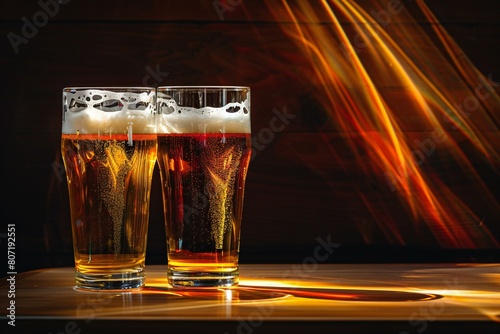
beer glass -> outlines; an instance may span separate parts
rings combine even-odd
[[[68,185],[77,287],[91,289],[131,289],[143,286],[145,277],[144,272],[151,183],[153,170],[156,162],[157,143],[156,136],[156,93],[154,88],[142,88],[110,87],[112,88],[63,88],[63,111],[61,151],[65,167]]]
[[[238,261],[242,213],[245,181],[251,154],[250,121],[250,89],[246,87],[218,87],[213,86],[201,87],[164,87],[157,88],[158,128],[158,160],[161,178],[167,239],[168,265],[168,283],[174,287],[227,287],[237,284],[239,280]]]

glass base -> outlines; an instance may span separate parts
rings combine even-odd
[[[174,269],[169,267],[167,275],[169,284],[175,288],[211,288],[230,287],[238,284],[239,280],[239,272],[237,268],[230,271],[220,271],[206,270],[196,271],[179,269],[178,267]]]
[[[121,273],[113,274],[84,274],[77,271],[75,275],[76,281],[76,287],[87,290],[124,290],[141,288],[144,284],[145,280],[144,272]]]

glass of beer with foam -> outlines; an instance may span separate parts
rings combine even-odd
[[[245,180],[251,155],[250,116],[250,88],[230,86],[226,87],[214,86],[197,87],[189,86],[164,87],[157,88],[158,130],[158,161],[162,186],[167,243],[168,261],[168,283],[174,287],[229,287],[237,284],[239,280],[238,261]]]
[[[145,278],[145,259],[149,213],[150,192],[153,171],[156,161],[157,144],[156,133],[156,93],[154,88],[144,87],[105,87],[101,88],[63,88],[63,106],[61,151],[67,177],[76,274],[76,286],[80,288],[95,289],[131,289],[143,287]]]

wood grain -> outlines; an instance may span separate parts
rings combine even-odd
[[[227,290],[173,290],[166,285],[166,266],[148,266],[146,284],[142,290],[126,292],[86,292],[73,289],[74,268],[54,268],[35,271],[16,276],[16,329],[22,329],[24,333],[38,333],[70,328],[102,333],[118,327],[122,333],[157,332],[160,327],[169,331],[208,332],[243,332],[242,328],[267,333],[275,333],[278,327],[292,333],[302,333],[306,330],[337,331],[352,333],[364,333],[375,330],[390,331],[415,330],[426,323],[428,333],[440,333],[444,332],[469,333],[471,326],[482,333],[497,333],[499,306],[495,301],[498,295],[498,284],[492,279],[499,274],[499,265],[452,265],[448,264],[386,265],[330,265],[320,264],[315,267],[276,265],[242,265],[240,286]]]

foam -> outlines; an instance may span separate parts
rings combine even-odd
[[[118,133],[128,133],[132,127],[134,133],[156,133],[155,114],[156,110],[154,89],[144,88],[133,89],[135,92],[127,92],[125,88],[120,92],[103,89],[92,89],[64,89],[63,94],[63,115],[62,134],[95,134]]]
[[[248,93],[245,101],[228,103],[222,107],[209,107],[195,108],[178,106],[175,100],[167,98],[158,97],[158,111],[159,115],[158,128],[158,133],[251,133],[250,116],[250,94]]]

